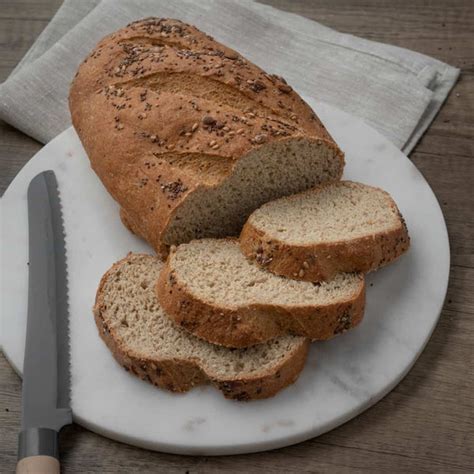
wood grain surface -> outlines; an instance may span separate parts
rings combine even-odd
[[[425,350],[407,377],[385,398],[363,414],[329,433],[295,446],[264,453],[223,457],[189,457],[157,453],[135,448],[103,438],[75,425],[66,428],[61,435],[61,462],[64,472],[130,473],[134,472],[193,473],[244,473],[386,472],[449,473],[474,471],[474,222],[474,2],[470,0],[445,1],[423,0],[264,0],[267,4],[312,18],[341,31],[415,50],[438,58],[462,69],[461,77],[440,113],[410,157],[428,180],[439,200],[446,218],[451,242],[452,262],[448,294],[440,321]],[[60,0],[0,0],[0,81],[4,80],[47,23],[60,4]],[[16,446],[20,415],[21,382],[0,354],[0,472],[13,472],[16,459]],[[4,191],[23,165],[40,149],[41,145],[0,121],[0,193]]]

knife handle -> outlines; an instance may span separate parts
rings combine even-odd
[[[16,469],[16,474],[60,474],[58,442],[58,432],[52,429],[44,428],[30,428],[20,432],[19,438],[18,457],[18,461]]]
[[[60,474],[60,466],[59,462],[56,458],[48,456],[32,456],[30,457],[24,458],[17,463],[16,474]]]

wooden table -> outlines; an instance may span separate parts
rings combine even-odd
[[[449,290],[439,324],[425,350],[409,374],[390,394],[368,411],[330,433],[292,447],[265,453],[227,457],[188,457],[150,452],[115,442],[94,434],[76,425],[66,428],[61,436],[63,472],[108,472],[217,473],[230,472],[289,473],[324,472],[474,472],[474,384],[473,379],[474,345],[474,2],[470,0],[445,1],[409,0],[400,1],[388,0],[265,0],[268,4],[312,18],[338,30],[416,50],[438,58],[462,69],[461,77],[442,110],[410,157],[427,179],[439,199],[447,222],[451,244],[452,260]],[[61,0],[0,0],[0,81],[4,80],[59,7]],[[20,380],[0,354],[0,473],[14,470],[20,413]],[[23,165],[40,149],[41,145],[0,121],[0,189],[2,193]]]

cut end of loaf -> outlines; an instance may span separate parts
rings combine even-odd
[[[344,159],[337,147],[327,141],[300,137],[273,142],[253,150],[235,164],[232,174],[216,186],[202,186],[195,192],[176,210],[162,239],[167,245],[184,243],[201,237],[216,237],[237,236],[249,215],[259,206],[268,201],[302,191],[328,181],[338,180],[342,174]]]
[[[170,320],[161,307],[155,296],[155,287],[162,264],[157,258],[147,255],[131,254],[111,268],[104,276],[98,291],[94,311],[100,334],[118,361],[136,375],[151,382],[160,387],[175,391],[185,391],[199,384],[210,382],[222,390],[227,397],[244,399],[255,398],[266,398],[296,379],[303,366],[307,350],[307,341],[301,337],[288,336],[279,338],[262,345],[236,351],[212,345],[187,333]],[[270,382],[277,372],[286,374],[284,379]]]

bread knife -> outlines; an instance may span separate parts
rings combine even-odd
[[[61,428],[66,425],[72,423],[72,414],[70,406],[70,370],[69,325],[65,244],[61,208],[56,178],[53,171],[45,171],[36,176],[29,185],[27,194],[29,237],[29,278],[27,322],[23,376],[21,430],[19,436],[17,474],[33,473],[38,474],[55,474],[60,472],[58,445],[58,435]]]

